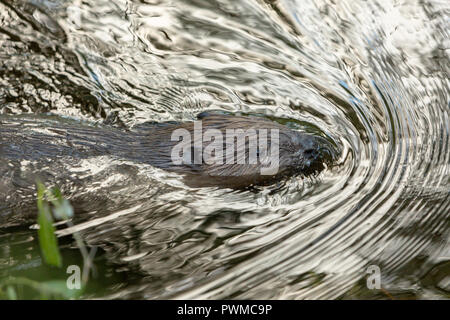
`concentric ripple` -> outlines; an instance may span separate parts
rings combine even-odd
[[[14,199],[23,206],[32,198],[30,188],[7,195],[7,182],[21,176],[21,186],[29,182],[27,172],[46,169],[50,175],[65,167],[66,181],[55,178],[79,212],[75,227],[57,231],[68,242],[73,231],[81,231],[89,246],[99,246],[108,265],[116,275],[103,284],[103,290],[89,294],[94,297],[123,298],[229,298],[250,299],[355,298],[449,298],[449,244],[450,190],[448,29],[450,7],[446,1],[391,1],[267,0],[149,1],[97,0],[94,5],[84,1],[0,1],[0,112],[4,118],[12,114],[34,113],[38,123],[48,121],[39,114],[47,112],[90,126],[97,123],[124,128],[134,128],[149,121],[188,121],[204,110],[261,115],[290,127],[324,136],[341,150],[335,164],[316,177],[294,178],[281,184],[250,191],[209,188],[190,189],[176,176],[145,165],[94,156],[68,169],[63,162],[41,167],[39,163],[11,163],[0,167],[4,181],[0,186],[0,199]],[[6,254],[0,260],[0,276],[23,265],[32,270],[37,255],[34,231],[22,230],[24,239],[13,230],[0,237],[0,251]],[[366,287],[367,267],[376,265],[381,271],[381,290],[371,290]],[[12,205],[6,203],[0,215]],[[33,252],[23,256],[18,250]]]

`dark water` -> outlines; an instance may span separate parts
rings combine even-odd
[[[449,89],[449,6],[447,1],[323,1],[317,0],[161,1],[0,0],[0,117],[5,120],[14,115],[29,114],[38,123],[57,121],[71,125],[131,128],[148,121],[191,121],[200,111],[213,110],[261,115],[301,130],[320,133],[331,138],[342,152],[335,165],[314,178],[295,178],[280,186],[271,186],[255,192],[215,188],[188,188],[177,176],[140,163],[93,155],[76,163],[51,161],[49,167],[30,161],[2,164],[1,197],[9,205],[0,205],[0,214],[6,215],[11,202],[24,211],[33,204],[33,187],[24,177],[37,170],[51,175],[55,167],[66,171],[65,181],[54,179],[78,210],[75,227],[58,230],[66,264],[82,263],[70,234],[79,230],[88,244],[99,248],[96,263],[99,271],[97,278],[91,280],[88,297],[125,298],[276,298],[291,299],[314,298],[450,298],[449,221],[450,212]],[[34,228],[17,227],[0,230],[0,276],[21,273],[39,278],[53,276],[41,262]],[[369,290],[366,285],[367,267],[376,265],[381,271],[381,290]]]

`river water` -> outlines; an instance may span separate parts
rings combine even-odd
[[[313,178],[292,178],[284,184],[243,192],[220,188],[188,188],[177,176],[145,165],[101,156],[85,159],[76,167],[67,169],[75,180],[60,187],[78,210],[75,228],[58,228],[66,265],[82,262],[70,233],[80,231],[89,246],[98,248],[96,263],[99,272],[84,297],[123,298],[355,299],[362,298],[428,299],[450,297],[449,222],[450,213],[449,88],[449,2],[444,0],[365,1],[301,0],[146,0],[136,1],[114,0],[34,0],[22,1],[0,0],[0,117],[27,113],[45,123],[48,113],[81,126],[104,125],[128,129],[150,121],[190,121],[201,111],[213,110],[265,116],[299,130],[317,132],[332,139],[341,152],[335,164]],[[51,270],[42,265],[35,230],[29,226],[0,229],[0,276],[22,274],[31,277],[50,277]],[[380,270],[381,289],[370,289],[367,285],[368,271]],[[17,173],[33,170],[33,163],[23,162],[13,170]],[[10,195],[22,205],[21,191]]]

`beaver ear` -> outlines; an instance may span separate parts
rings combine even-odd
[[[197,119],[200,120],[201,120],[209,116],[211,116],[211,112],[207,111],[203,111],[205,112],[202,112],[197,115]]]
[[[205,111],[198,114],[197,117],[198,120],[201,120],[208,117],[213,116],[217,116],[219,115],[223,117],[228,115],[223,112],[224,111],[217,111],[211,110],[209,111]]]

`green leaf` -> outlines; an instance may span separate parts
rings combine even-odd
[[[54,207],[53,211],[54,217],[59,220],[64,220],[69,219],[73,217],[73,207],[71,206],[69,201],[65,199],[63,199]]]
[[[50,195],[51,202],[54,206],[53,211],[53,215],[55,219],[60,220],[66,220],[72,218],[74,213],[73,208],[70,203],[67,199],[63,198],[62,194],[59,188],[55,187],[53,187],[49,193]]]
[[[7,289],[7,296],[9,300],[17,300],[17,295],[16,291],[12,286],[8,286]]]
[[[26,286],[35,290],[39,293],[39,298],[44,300],[53,298],[60,299],[60,298],[67,299],[71,299],[80,297],[84,291],[85,287],[83,286],[79,289],[72,290],[68,288],[66,280],[53,280],[42,282],[40,282],[26,278],[20,277],[10,277],[0,282],[0,288],[6,286],[7,290],[6,294],[6,298],[11,299],[17,299],[17,295],[15,287],[20,286]]]
[[[62,259],[59,250],[57,239],[55,235],[55,229],[53,225],[53,221],[48,203],[44,199],[45,188],[43,184],[39,183],[37,184],[38,192],[38,220],[39,228],[38,233],[40,246],[43,257],[45,262],[50,265],[57,267],[61,267],[62,263]]]
[[[41,282],[40,284],[40,288],[43,292],[50,293],[53,295],[58,295],[66,299],[70,299],[75,298],[81,296],[83,289],[83,285],[80,290],[74,289],[69,289],[67,286],[66,281],[60,280],[51,280],[53,281]]]

